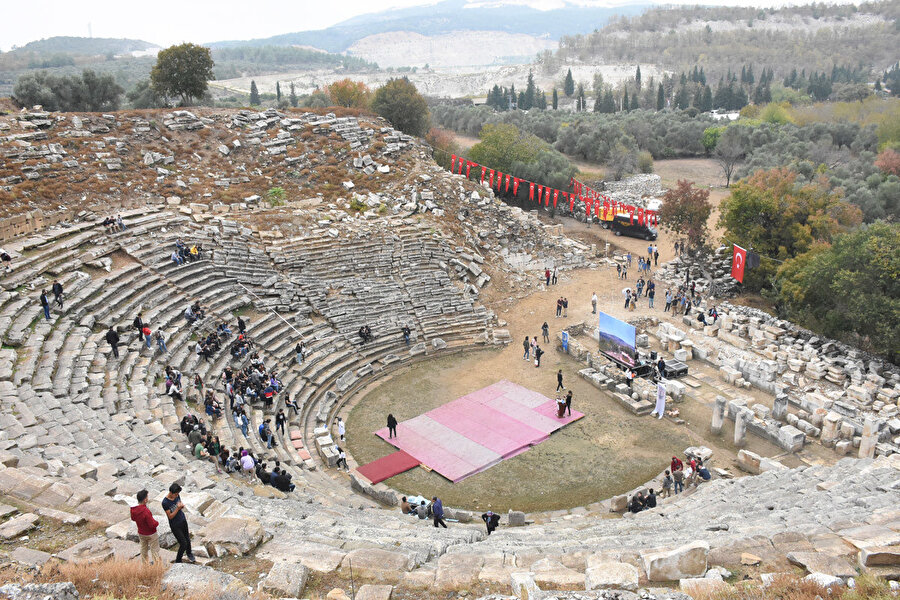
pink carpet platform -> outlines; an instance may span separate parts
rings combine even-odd
[[[551,433],[583,417],[582,413],[573,410],[571,416],[557,419],[557,401],[505,380],[469,394],[412,419],[399,423],[396,437],[388,440],[388,430],[384,428],[374,433],[454,483],[482,471],[505,459],[512,457],[547,439]]]

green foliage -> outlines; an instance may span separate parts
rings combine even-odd
[[[666,105],[664,88],[661,82],[658,87],[657,94],[656,108],[658,112],[659,111],[664,110]]]
[[[779,298],[788,316],[802,325],[884,356],[895,363],[900,357],[900,251],[900,224],[878,221],[853,232],[835,237],[832,245],[822,244],[795,258],[789,260],[778,269]]]
[[[709,191],[695,188],[693,183],[686,180],[679,180],[674,188],[667,191],[663,198],[663,203],[659,210],[660,225],[679,239],[687,241],[691,248],[698,248],[704,246],[708,237],[707,223],[712,210],[712,206],[709,200]]]
[[[249,100],[250,106],[258,106],[260,103],[260,96],[255,80],[251,80],[250,89]]]
[[[653,173],[654,168],[653,165],[653,157],[649,152],[645,151],[641,151],[638,156],[638,168],[640,172],[646,174]]]
[[[535,162],[540,151],[547,147],[546,143],[533,135],[521,132],[516,126],[509,124],[489,124],[484,126],[479,136],[481,141],[470,149],[468,159],[504,172],[509,172],[515,162],[525,164]]]
[[[575,90],[575,84],[571,69],[569,68],[565,77],[563,85],[563,92],[566,97],[573,97]]]
[[[151,84],[156,93],[164,98],[173,97],[180,97],[182,105],[191,105],[193,101],[200,98],[206,93],[208,80],[213,79],[213,69],[214,63],[208,48],[188,43],[170,47],[159,52],[156,63],[151,72]]]
[[[765,122],[781,125],[794,122],[785,106],[773,103],[769,103],[761,111],[758,118]]]
[[[553,110],[557,110],[558,108],[558,93],[556,88],[553,88],[552,97],[552,106]]]
[[[154,90],[149,79],[145,79],[137,83],[126,95],[129,104],[132,108],[139,109],[143,109],[156,108],[165,106],[165,101]]]
[[[266,195],[267,199],[272,206],[281,206],[284,204],[284,200],[286,196],[285,190],[281,187],[272,187],[267,191]]]
[[[110,75],[99,75],[93,71],[85,69],[80,76],[58,76],[42,71],[24,75],[17,80],[13,93],[16,100],[23,106],[42,105],[47,110],[58,111],[96,112],[118,110],[123,90]]]
[[[415,86],[406,78],[391,79],[376,90],[372,104],[372,109],[392,123],[394,127],[409,135],[422,136],[428,131],[430,118],[427,104],[425,100],[418,92]]]
[[[212,57],[216,63],[215,75],[218,80],[243,76],[251,76],[274,72],[284,72],[288,70],[339,69],[348,72],[365,72],[377,69],[377,65],[356,57],[329,53],[291,46],[281,46],[266,45],[262,46],[236,46],[212,49]]]
[[[723,126],[717,126],[713,127],[709,127],[703,131],[702,144],[707,154],[711,153],[715,148],[722,133],[726,128]]]
[[[798,183],[796,173],[786,169],[775,169],[768,171],[759,171],[734,185],[730,196],[720,205],[719,225],[726,231],[726,239],[768,257],[784,261],[808,251],[817,243],[830,242],[835,235],[845,232],[858,225],[862,219],[860,210],[844,201],[822,181],[803,185]],[[748,289],[759,290],[768,285],[775,270],[773,261],[763,261],[759,268],[747,272],[744,283]]]

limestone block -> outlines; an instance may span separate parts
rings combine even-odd
[[[409,353],[412,357],[420,354],[424,354],[426,352],[426,348],[424,343],[420,343],[413,345],[410,349]]]
[[[260,586],[261,590],[273,596],[278,597],[299,598],[303,592],[309,575],[309,570],[303,565],[285,562],[274,564]]]
[[[707,542],[697,541],[672,549],[661,549],[641,552],[641,558],[648,580],[653,581],[674,581],[687,578],[702,576],[707,571],[707,558],[710,547]]]
[[[203,595],[215,590],[217,596],[220,591],[229,591],[240,597],[247,597],[247,588],[241,581],[229,574],[218,571],[209,567],[186,563],[179,563],[171,566],[163,577],[161,584],[161,589],[175,595]]]
[[[485,559],[482,555],[463,554],[444,554],[438,561],[435,584],[439,589],[452,590],[468,587],[477,580]]]
[[[379,579],[386,582],[397,582],[403,573],[412,569],[415,564],[413,558],[405,553],[371,548],[361,548],[350,552],[344,557],[339,570],[348,572],[351,563],[355,575],[366,578]]]
[[[816,552],[794,551],[787,554],[788,561],[804,568],[810,573],[821,573],[842,578],[853,577],[857,574],[854,565],[848,560],[841,556],[834,556],[820,552]]]
[[[19,546],[14,549],[9,555],[12,560],[21,564],[40,567],[52,558],[51,554],[37,550]]]
[[[779,445],[784,449],[790,452],[794,452],[802,449],[805,442],[806,435],[801,431],[791,425],[786,425],[779,428],[778,441]]]
[[[509,526],[525,526],[525,513],[521,511],[517,511],[509,510],[508,515],[508,522]]]
[[[19,536],[34,528],[39,520],[38,515],[31,513],[26,513],[11,519],[0,525],[0,539],[9,540]]]
[[[624,512],[627,508],[628,503],[628,499],[627,495],[619,495],[611,498],[610,508],[610,512]]]
[[[727,583],[720,577],[709,578],[705,577],[699,578],[687,578],[679,580],[679,589],[693,598],[709,597],[713,597],[729,587]]]
[[[391,600],[393,590],[393,586],[389,585],[363,584],[357,591],[355,595],[355,600]]]
[[[874,546],[864,546],[860,548],[858,555],[858,561],[860,566],[867,567],[890,566],[896,566],[900,565],[900,545],[888,546]]]
[[[544,558],[532,564],[530,568],[534,575],[536,584],[544,589],[565,590],[574,590],[583,589],[585,582],[585,575],[567,567],[557,560],[550,558]]]
[[[513,594],[520,598],[532,598],[537,593],[541,591],[537,585],[534,578],[534,573],[530,572],[515,572],[510,574],[510,581]]]
[[[256,518],[228,516],[219,518],[211,523],[203,530],[201,535],[203,543],[211,557],[222,557],[228,555],[243,556],[254,550],[266,537],[266,533]]]
[[[639,584],[639,573],[638,568],[630,564],[619,562],[602,562],[588,566],[585,575],[585,590],[604,589],[622,589],[636,592]]]
[[[18,600],[79,600],[79,593],[72,582],[65,582],[63,583],[52,583],[38,584],[34,583],[20,584],[11,583],[0,586],[0,597]]]

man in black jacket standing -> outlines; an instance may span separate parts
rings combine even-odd
[[[107,332],[105,338],[112,348],[113,355],[117,360],[119,357],[118,346],[120,338],[113,325]]]

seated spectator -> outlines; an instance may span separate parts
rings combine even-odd
[[[417,515],[420,520],[424,520],[428,518],[428,509],[425,500],[422,500],[419,506],[417,506],[415,510]]]
[[[269,484],[271,480],[271,474],[266,469],[266,463],[261,462],[256,465],[255,473],[258,479],[264,484]]]
[[[285,399],[284,403],[287,408],[294,411],[295,415],[299,413],[299,408],[295,400],[292,400],[289,395]]]
[[[196,315],[191,306],[185,309],[184,314],[186,320],[190,323],[195,323],[198,319],[197,315]]]
[[[633,496],[629,506],[629,511],[632,513],[637,513],[642,511],[645,507],[645,501],[641,492],[639,492]]]
[[[291,492],[295,490],[295,484],[291,482],[292,475],[282,468],[279,472],[277,477],[273,483],[273,486],[283,492]]]
[[[650,489],[648,495],[645,500],[645,506],[647,509],[651,508],[655,508],[657,505],[657,501],[655,493],[653,489]]]
[[[413,509],[408,501],[406,496],[403,496],[401,502],[400,506],[402,514],[413,514]]]
[[[173,262],[177,265],[181,265],[183,264],[183,260],[176,250],[175,252],[172,253],[171,258],[172,262]]]

